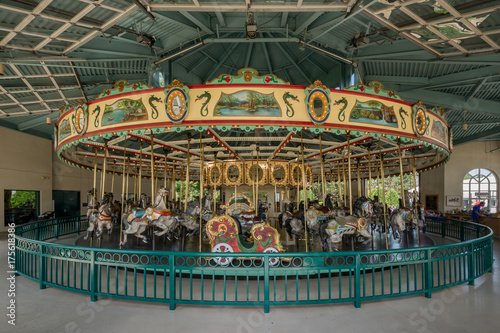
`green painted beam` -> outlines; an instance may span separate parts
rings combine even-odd
[[[465,137],[460,138],[455,140],[453,140],[453,144],[456,146],[470,142],[475,141],[485,140],[486,139],[490,137],[499,135],[500,133],[500,126],[498,126],[491,129]]]
[[[50,117],[53,121],[58,118],[58,112],[52,112],[54,113],[49,113],[44,115],[44,116],[33,118],[17,125],[17,130],[22,131],[24,131],[28,129],[42,125],[49,126],[46,122],[46,117]]]
[[[206,17],[200,17],[203,15],[200,13],[196,13],[181,11],[180,14],[182,15],[192,22],[203,31],[207,33],[214,34],[214,32],[203,22],[201,21],[210,21],[210,19]],[[208,14],[205,15],[208,16]]]
[[[379,81],[383,83],[397,83],[406,85],[410,85],[414,84],[421,85],[428,84],[430,79],[422,77],[400,76],[377,75],[367,75],[363,78],[366,83],[373,81]]]
[[[487,115],[500,116],[500,102],[474,98],[469,99],[466,103],[463,96],[462,96],[423,89],[416,89],[408,91],[400,91],[398,85],[385,84],[384,88],[395,90],[405,101],[414,102],[421,100],[427,105],[431,105],[442,106],[446,108],[465,110],[469,112],[481,113]]]
[[[499,117],[499,120],[490,120],[472,121],[467,121],[466,119],[465,124],[466,122],[468,126],[485,125],[494,124],[500,125],[500,119]],[[455,122],[449,123],[449,125],[457,126],[461,126],[464,122],[462,121],[459,121]],[[500,117],[500,113],[497,115]]]
[[[317,12],[309,15],[296,29],[293,33],[298,35],[298,34],[302,33],[305,29],[307,29],[310,24],[311,24],[322,15],[325,13],[321,12]]]

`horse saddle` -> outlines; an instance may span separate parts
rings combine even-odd
[[[300,215],[300,211],[294,212],[293,213],[288,211],[286,212],[288,216],[287,215],[287,219],[295,217],[298,218]]]
[[[331,214],[331,212],[329,208],[324,206],[320,206],[322,207],[316,208],[317,211],[323,215],[327,215]]]
[[[349,216],[343,217],[338,216],[335,218],[337,222],[340,226],[350,225],[349,226],[357,227],[358,218],[353,216]]]

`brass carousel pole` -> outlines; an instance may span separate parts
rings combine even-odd
[[[115,194],[114,193],[114,189],[115,177],[116,161],[117,160],[113,160],[113,169],[112,176],[111,189],[111,193]]]
[[[417,208],[416,191],[417,187],[416,178],[416,173],[415,154],[414,149],[411,150],[412,160],[412,164],[414,191],[414,214],[417,214]],[[420,231],[418,223],[418,219],[417,222],[417,235],[418,245],[420,245]]]
[[[176,176],[175,171],[176,167],[174,162],[172,159],[172,171],[170,184],[170,188],[172,195],[170,196],[172,201],[176,201],[176,180]],[[176,207],[175,207],[176,209],[178,208]]]
[[[126,191],[125,189],[126,194],[126,198],[128,201],[129,193],[129,189],[130,171],[130,157],[127,157],[127,167],[126,174],[127,172],[126,179]]]
[[[139,166],[138,185],[138,192],[139,202],[142,194],[142,148],[143,144],[141,139],[140,146],[140,151],[139,162]]]
[[[380,159],[381,174],[382,190],[382,200],[384,216],[385,237],[386,243],[386,249],[388,249],[388,241],[387,232],[388,234],[386,215],[385,195],[385,187],[384,176],[383,161],[383,157],[380,144],[380,139],[379,139]]]
[[[348,158],[348,162],[347,160],[348,166],[348,171],[349,189],[349,201],[350,215],[352,215],[352,187],[351,168],[350,143],[350,132],[348,132],[347,135],[347,146],[348,152],[347,150]]]
[[[214,181],[213,188],[213,213],[216,214],[216,201],[217,183],[219,181]],[[214,170],[216,170],[217,160],[216,161],[217,152],[214,152]],[[222,175],[222,166],[221,168],[221,172],[219,172],[219,176],[218,180],[221,179]]]
[[[368,149],[368,187],[369,185],[368,193],[368,197],[372,196],[371,195],[371,160],[370,149]]]
[[[346,182],[345,167],[344,152],[344,148],[342,151],[342,168],[343,186],[343,197],[344,203],[343,201],[343,206],[345,206],[347,199],[347,188],[348,184]]]
[[[333,172],[333,166],[331,163],[330,168],[330,190],[332,195],[334,192],[334,183],[333,178],[334,180],[333,174],[334,170]]]
[[[398,151],[399,161],[400,173],[401,191],[401,205],[402,207],[400,208],[405,208],[406,205],[405,200],[404,192],[403,173],[403,168],[401,152],[401,142],[399,139],[398,144]]]
[[[301,144],[302,164],[302,181],[303,185],[304,201],[304,220],[306,216],[307,206],[307,194],[306,183],[305,162],[304,155],[303,134],[303,130],[301,130]],[[305,237],[305,244],[306,252],[308,252],[308,240],[307,223],[305,223],[305,229],[304,227],[305,233],[304,232]]]
[[[167,190],[167,158],[168,154],[169,153],[165,152],[164,163],[164,189]]]
[[[297,168],[297,207],[297,211],[299,211],[300,199],[299,176],[300,168]],[[299,163],[300,159],[300,152],[298,152],[297,159],[297,164]]]
[[[337,164],[337,175],[338,193],[338,200],[339,208],[342,208],[342,184],[340,176],[340,160]]]
[[[94,167],[93,187],[94,191],[93,196],[94,194],[94,198],[97,202],[97,195],[96,197],[97,191],[96,193],[97,179],[97,148],[95,148],[95,152]]]
[[[137,204],[137,170],[137,161],[134,161],[134,176],[133,174],[134,180],[134,203]]]
[[[190,145],[191,137],[192,136],[188,135],[188,141],[187,158],[186,177],[186,188],[185,195],[184,212],[188,211],[187,210],[188,198],[189,193],[190,171]]]
[[[259,154],[260,149],[259,145],[257,145],[256,150],[257,151],[256,156],[256,161],[257,169],[256,167],[257,173],[257,179],[258,177],[256,184],[256,192],[255,208],[255,212],[258,213],[258,208],[259,192],[259,186],[260,174],[259,169],[260,171]]]
[[[93,189],[94,189],[93,193],[95,202],[94,205],[97,205],[96,189],[97,181],[97,148],[95,148],[94,169]],[[92,246],[93,238],[92,236],[90,239],[90,246]],[[91,223],[90,220],[89,223]],[[93,236],[93,233],[92,234]]]
[[[358,198],[362,196],[361,193],[361,186],[360,169],[360,161],[358,158],[357,163],[357,184],[358,194]]]
[[[154,207],[155,203],[155,186],[154,188],[155,182],[154,184],[155,178],[155,174],[154,155],[154,145],[153,134],[150,135],[150,140],[151,144],[150,147],[151,147],[150,151],[151,155],[151,192],[152,204]]]
[[[254,151],[252,151],[251,156],[251,165],[250,170],[252,171],[251,175],[252,181],[252,203],[254,206],[255,208],[255,177],[254,158]],[[250,177],[250,172],[249,175]],[[236,189],[235,192],[236,194]],[[236,199],[236,196],[235,197]]]
[[[120,234],[120,250],[121,248],[123,233],[123,219],[125,208],[125,193],[126,188],[125,184],[126,170],[126,161],[125,163],[126,157],[126,149],[127,137],[125,137],[124,146],[124,152],[122,176],[122,199],[121,204],[122,210],[121,208],[122,214],[121,213]],[[116,169],[113,169],[113,176],[114,174],[114,170]],[[113,179],[114,181],[114,176]]]
[[[200,184],[200,193],[199,197],[200,205],[200,211],[199,232],[199,252],[203,251],[202,250],[202,216],[202,212],[203,208],[202,203],[204,188],[204,147],[202,141],[202,132],[200,132],[200,174],[199,178]]]
[[[108,149],[107,144],[106,142],[104,152],[103,169],[102,173],[101,192],[101,198],[103,198],[104,197],[105,189],[106,174],[107,164],[107,157]]]

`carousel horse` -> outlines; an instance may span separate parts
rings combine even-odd
[[[319,233],[323,244],[323,249],[325,252],[332,251],[338,251],[338,248],[336,244],[341,242],[343,235],[357,235],[357,241],[363,242],[364,245],[372,239],[371,235],[367,230],[367,222],[365,217],[348,216],[346,217],[337,217],[326,223],[321,224]]]
[[[379,202],[374,202],[373,205],[373,214],[371,220],[371,227],[373,231],[378,230],[380,234],[381,232],[385,232],[385,226],[383,222],[384,210],[383,204]]]
[[[99,208],[99,213],[97,219],[97,227],[96,234],[99,238],[102,236],[105,226],[110,236],[114,225],[112,217],[113,212],[112,209],[112,196],[110,193],[106,193],[102,200],[102,202]]]
[[[269,203],[266,201],[264,202],[259,200],[258,208],[257,213],[258,211],[257,216],[261,221],[266,222],[268,221],[268,211],[271,206],[271,203]]]
[[[139,207],[129,201],[129,204],[126,210],[127,212],[123,214],[123,223],[125,228],[123,231],[124,239],[120,242],[120,246],[126,244],[128,235],[132,234],[136,237],[141,239],[144,243],[148,243],[147,237],[143,235],[144,232],[149,223],[149,219],[146,215],[146,209],[142,207],[146,204],[147,196],[143,192],[140,197],[140,202]]]
[[[363,217],[370,218],[373,214],[373,201],[370,199],[364,196],[362,196],[355,201],[353,208],[353,214],[359,217]]]
[[[99,213],[98,212],[99,203],[94,195],[94,189],[90,189],[87,194],[90,198],[87,207],[87,214],[86,214],[90,221],[90,219],[91,215]]]
[[[398,244],[402,242],[402,238],[401,235],[402,231],[407,229],[407,223],[410,229],[416,228],[417,224],[417,217],[413,210],[406,208],[402,208],[395,210],[391,213],[390,218],[390,224],[392,231],[393,239],[398,240]]]
[[[171,213],[166,207],[164,200],[168,192],[164,187],[160,187],[157,192],[154,206],[146,208],[146,215],[150,223],[151,224],[163,230],[161,231],[155,231],[155,236],[161,236],[168,233],[167,237],[170,241],[174,232],[177,228],[179,224],[177,219],[171,215]]]
[[[201,211],[200,204],[198,200],[194,201],[191,201],[187,203],[186,210],[184,213],[178,215],[174,215],[178,221],[181,227],[184,227],[188,232],[185,236],[189,237],[193,236],[199,233],[199,216]]]
[[[293,234],[297,237],[301,237],[304,229],[303,214],[302,212],[298,212],[294,214],[287,211],[284,213],[279,215],[278,219],[281,228],[285,228],[290,238],[293,238]]]

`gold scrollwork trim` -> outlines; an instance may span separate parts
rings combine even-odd
[[[242,169],[241,163],[233,162],[228,162],[230,163],[226,163],[225,169],[225,173],[226,183],[227,184],[230,186],[241,184],[243,174]],[[231,167],[232,166],[236,166],[238,169],[238,179],[235,181],[234,182],[230,180],[229,175],[229,170]]]
[[[278,186],[283,186],[287,184],[288,180],[288,164],[284,162],[274,162],[272,171],[270,173],[271,177],[271,182],[272,184],[276,184]],[[277,182],[274,176],[274,171],[279,170],[281,167],[284,171],[284,176],[282,180]]]
[[[222,183],[223,174],[222,173],[221,164],[214,164],[211,166],[210,167],[208,172],[209,176],[209,181],[211,186],[220,186]],[[214,169],[217,169],[219,173],[219,176],[217,181],[214,181],[214,172],[213,174]]]
[[[247,164],[246,171],[246,178],[249,184],[252,184],[252,178],[250,177],[250,173],[252,166],[256,166],[255,165],[259,166],[262,171],[262,176],[259,178],[258,183],[260,185],[264,185],[266,176],[265,173],[266,171],[262,164],[257,162],[252,164],[250,163]]]
[[[302,165],[300,164],[292,164],[292,165],[290,169],[290,181],[293,186],[297,186],[298,184],[298,182],[302,182]],[[299,175],[297,175],[297,170],[296,172],[297,167],[299,170]]]

